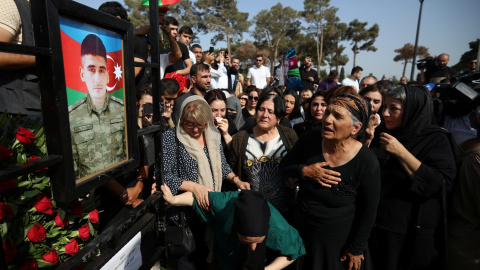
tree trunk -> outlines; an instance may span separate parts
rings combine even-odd
[[[335,64],[336,68],[336,71],[339,72],[339,56],[338,43],[340,42],[336,41],[335,45],[336,45],[335,53],[336,65]]]
[[[354,50],[354,56],[353,67],[356,67],[356,61],[357,47],[357,43],[355,43],[354,48],[353,52]]]
[[[231,45],[230,34],[228,22],[226,17],[224,21],[225,27],[225,31],[227,39],[227,47],[228,55],[232,56],[231,55]],[[225,7],[225,3],[223,1],[223,3]]]
[[[402,77],[405,76],[406,69],[408,61],[406,60],[408,59],[405,59],[404,66],[403,70]]]
[[[231,55],[231,46],[230,35],[229,31],[226,31],[227,43],[227,47],[228,55],[232,56]]]
[[[317,56],[318,66],[320,66],[321,60],[321,52],[320,37],[317,32],[316,48],[317,50]],[[320,69],[318,68],[317,72],[319,77],[320,77]]]

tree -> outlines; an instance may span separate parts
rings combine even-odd
[[[404,66],[402,76],[406,76],[405,75],[407,64],[408,62],[412,62],[413,58],[414,51],[414,47],[415,46],[410,43],[406,43],[403,47],[398,49],[394,50],[398,54],[392,59],[396,62],[404,60]],[[417,49],[417,55],[425,57],[431,56],[430,55],[427,48],[423,46],[418,46]]]
[[[265,58],[269,58],[269,51],[265,50],[259,50],[257,46],[252,41],[248,40],[246,40],[246,41],[239,44],[232,45],[232,47],[237,47],[234,51],[234,53],[235,57],[239,58],[240,62],[240,68],[239,68],[242,73],[248,71],[248,67],[254,65],[253,60],[256,54],[261,54],[265,56]]]
[[[273,71],[275,60],[278,55],[278,48],[280,43],[285,36],[294,34],[300,28],[300,23],[297,19],[299,18],[297,11],[289,7],[283,7],[279,2],[276,5],[272,6],[270,10],[261,10],[253,19],[255,25],[255,30],[252,34],[257,41],[264,44],[271,54],[271,71]]]
[[[348,40],[351,40],[351,44],[353,45],[352,49],[354,53],[354,59],[353,66],[356,67],[356,56],[361,50],[368,51],[372,51],[376,52],[377,48],[373,46],[374,43],[379,32],[379,28],[378,24],[374,24],[370,29],[366,29],[368,22],[361,22],[357,19],[350,22],[348,28],[346,32],[346,36]],[[359,44],[363,42],[363,44]]]
[[[339,45],[339,43],[347,39],[346,32],[348,27],[346,23],[341,23],[339,18],[335,16],[335,18],[329,21],[325,29],[325,35],[327,42],[326,47],[331,48],[326,54],[325,60],[326,60],[332,68],[333,65],[338,72],[339,66],[345,66],[349,59],[347,55],[342,53],[346,47],[342,45]]]
[[[459,62],[453,66],[451,67],[458,73],[465,69],[467,63],[472,59],[476,59],[477,57],[480,40],[476,40],[476,41],[469,42],[469,46],[471,50],[468,51],[462,54],[462,55]]]
[[[317,58],[316,47],[315,36],[311,34],[307,34],[300,32],[295,32],[293,35],[287,36],[279,43],[278,49],[278,53],[280,54],[285,51],[291,48],[296,48],[296,53],[297,59],[302,61],[307,55],[310,55],[315,65],[317,65]]]
[[[192,2],[191,0],[183,0],[174,4],[169,6],[171,10],[167,15],[175,17],[178,21],[180,26],[187,26],[191,27],[194,33],[192,39],[192,44],[200,42],[198,35],[200,33],[205,33],[207,26],[206,28],[205,22],[201,16],[200,12]]]
[[[345,70],[343,66],[342,66],[339,77],[338,81],[340,82],[344,80],[342,79],[345,79]]]
[[[219,41],[226,41],[229,55],[231,52],[231,43],[235,43],[241,41],[243,36],[243,33],[248,31],[248,29],[251,25],[251,23],[248,19],[249,14],[245,12],[239,12],[237,6],[237,1],[233,0],[203,0],[195,2],[195,6],[199,9],[199,14],[206,26],[206,29],[217,34],[211,39],[211,43],[214,45]]]
[[[316,35],[316,45],[318,66],[320,67],[323,61],[322,61],[324,42],[324,30],[328,21],[333,19],[338,9],[334,7],[329,7],[330,0],[304,0],[304,10],[302,14],[308,24],[307,32]],[[320,69],[319,67],[317,71],[320,77]]]
[[[127,7],[127,12],[129,13],[129,17],[130,21],[133,25],[134,30],[135,29],[141,26],[144,26],[149,25],[149,16],[148,12],[149,8],[147,5],[143,5],[141,0],[124,0],[125,4]]]

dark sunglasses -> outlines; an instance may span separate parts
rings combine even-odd
[[[257,62],[262,62],[264,60],[254,60]]]
[[[259,99],[259,97],[248,96],[248,100],[253,100],[258,101]]]
[[[245,101],[249,99],[244,97],[243,97],[239,99],[241,100],[245,100]]]

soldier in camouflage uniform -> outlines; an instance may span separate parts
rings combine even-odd
[[[106,49],[99,37],[93,34],[89,34],[83,41],[81,47],[82,67],[80,67],[80,76],[85,83],[88,89],[88,95],[77,102],[69,106],[69,114],[74,165],[76,180],[92,174],[124,160],[126,157],[126,152],[124,114],[124,106],[122,100],[112,96],[108,96],[107,89],[106,89],[109,79],[106,56]]]

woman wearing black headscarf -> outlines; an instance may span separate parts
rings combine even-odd
[[[214,248],[218,269],[227,270],[233,270],[246,269],[250,270],[283,269],[292,263],[292,262],[306,253],[301,239],[296,229],[289,225],[275,207],[268,203],[261,193],[255,191],[247,190],[228,192],[209,192],[209,212],[199,207],[194,194],[190,192],[186,192],[174,197],[167,185],[162,185],[163,197],[168,204],[176,206],[193,206],[193,210],[213,229],[215,243]],[[274,254],[274,258],[268,259],[267,252]]]
[[[429,126],[431,113],[431,107],[429,95],[424,89],[407,85],[398,85],[386,92],[382,116],[384,121],[377,129],[371,148],[377,155],[381,168],[381,196],[377,215],[376,226],[372,232],[370,247],[376,269],[440,269],[444,263],[442,259],[444,247],[442,232],[442,206],[444,192],[449,189],[456,174],[455,160],[451,145],[445,131],[435,126]]]
[[[321,130],[309,130],[300,138],[292,149],[283,159],[281,165],[288,176],[299,179],[299,190],[297,198],[298,228],[306,247],[307,255],[305,256],[302,269],[354,270],[367,268],[363,263],[368,237],[373,226],[380,193],[380,175],[378,163],[374,153],[354,138],[365,130],[370,112],[367,102],[357,95],[343,95],[332,98],[325,112]]]

